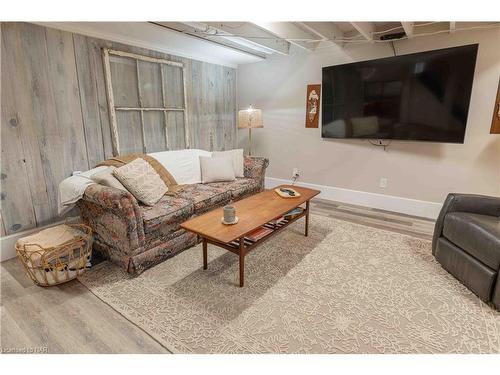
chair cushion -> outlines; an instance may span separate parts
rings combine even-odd
[[[497,272],[488,267],[474,257],[471,256],[466,252],[456,246],[445,238],[440,237],[437,242],[436,251],[435,255],[436,259],[443,267],[446,270],[459,280],[470,289],[484,301],[489,302],[494,285],[497,276]]]
[[[144,230],[146,234],[155,231],[160,231],[162,235],[166,235],[178,229],[180,224],[191,216],[194,212],[194,205],[189,199],[185,199],[177,196],[168,196],[164,195],[154,206],[147,206],[141,205],[139,206],[142,213],[144,224]]]
[[[228,190],[223,188],[201,184],[193,184],[185,187],[178,195],[178,197],[191,201],[194,206],[194,214],[200,214],[207,211],[224,205],[231,200],[231,192]]]
[[[469,254],[494,270],[499,270],[500,266],[500,218],[492,216],[460,212],[452,212],[445,215],[443,230],[443,236]]]
[[[260,188],[260,184],[256,179],[248,178],[238,178],[234,181],[228,182],[211,183],[207,185],[220,188],[231,192],[231,197],[233,200],[237,200],[247,195],[259,192]]]

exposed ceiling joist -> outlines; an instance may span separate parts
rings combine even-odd
[[[271,53],[271,51],[261,49],[249,44],[246,45],[240,41],[228,39],[224,37],[210,34],[207,30],[207,25],[196,22],[152,22],[153,24],[186,34],[198,38],[242,52],[260,58],[266,58],[266,55]]]
[[[299,26],[291,22],[257,22],[253,23],[260,27],[281,38],[285,39],[291,43],[302,48],[306,49],[313,52],[319,43],[317,35],[305,30]]]
[[[373,41],[373,32],[375,31],[375,27],[373,23],[369,22],[350,22],[353,27],[367,40],[369,41]]]
[[[277,53],[289,55],[290,43],[263,29],[255,25],[245,22],[207,22],[206,24],[216,29],[225,33],[225,36],[229,38],[234,37],[239,37],[255,44],[269,49]]]
[[[414,22],[401,22],[401,24],[408,38],[412,38],[414,34]]]
[[[456,22],[452,21],[450,22],[449,23],[449,29],[450,33],[453,33],[456,29]]]
[[[343,45],[343,43],[335,40],[340,40],[344,37],[344,33],[332,22],[300,22],[299,24],[311,32],[315,34],[321,38],[325,40],[332,41],[340,45]]]

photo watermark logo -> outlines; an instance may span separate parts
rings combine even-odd
[[[47,354],[49,353],[48,348],[47,346],[29,347],[1,347],[0,345],[0,353],[3,354]]]

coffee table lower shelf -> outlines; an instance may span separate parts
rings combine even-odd
[[[305,216],[305,236],[308,237],[309,215],[309,201],[307,201],[306,206],[302,213],[290,219],[283,219],[280,223],[276,224],[267,223],[262,226],[272,230],[273,231],[257,241],[252,241],[247,237],[243,236],[229,243],[224,243],[205,237],[200,234],[202,238],[203,256],[203,269],[208,269],[208,261],[207,246],[210,244],[217,246],[236,254],[239,256],[239,286],[244,287],[244,259],[247,254],[255,248],[294,222]]]

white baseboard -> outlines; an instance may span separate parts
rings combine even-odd
[[[318,198],[363,206],[391,211],[425,218],[436,219],[443,204],[432,202],[412,199],[374,193],[353,190],[302,182],[297,182],[295,185],[320,190],[321,192]],[[272,188],[279,185],[286,184],[290,184],[290,180],[266,177],[265,182],[266,188]]]
[[[65,222],[74,222],[78,220],[78,217],[71,217],[65,221],[61,221],[54,223],[41,227],[34,228],[17,233],[6,236],[0,238],[0,262],[8,260],[17,256],[15,249],[15,245],[18,239],[19,239],[47,228],[61,224]]]

